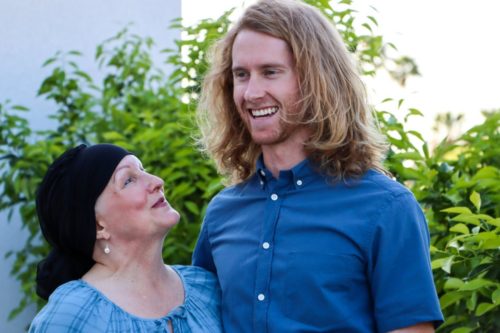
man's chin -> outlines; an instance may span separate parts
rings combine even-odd
[[[288,133],[277,133],[273,135],[262,136],[264,135],[252,135],[252,138],[253,142],[259,145],[264,146],[271,146],[278,145],[283,142],[287,140],[290,136]]]

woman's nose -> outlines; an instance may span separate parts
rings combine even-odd
[[[160,177],[153,175],[148,175],[151,177],[149,183],[149,189],[151,192],[155,192],[161,190],[163,190],[164,182]]]

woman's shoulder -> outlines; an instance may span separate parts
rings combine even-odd
[[[185,265],[173,265],[172,268],[177,271],[183,281],[184,287],[186,291],[187,296],[194,296],[192,294],[211,294],[215,291],[219,292],[219,285],[216,276],[212,273],[202,268],[197,266]]]
[[[72,311],[78,310],[81,304],[88,303],[88,299],[95,298],[95,295],[92,289],[82,280],[74,280],[63,284],[56,289],[50,296],[47,303],[46,307],[52,308],[53,307],[61,310]]]
[[[183,281],[187,302],[195,300],[210,301],[220,302],[220,289],[218,281],[214,274],[198,266],[185,265],[173,265],[172,268],[177,271]]]
[[[96,324],[92,319],[93,313],[93,305],[96,301],[97,296],[89,286],[81,280],[75,280],[66,283],[58,287],[50,296],[48,302],[36,316],[31,324],[29,332],[37,333],[42,332],[66,332],[71,331],[77,327],[82,328],[82,325],[86,326]]]
[[[220,313],[221,293],[218,281],[214,274],[200,267],[192,266],[175,265],[171,266],[179,275],[182,279],[185,291],[185,301],[184,306],[186,319],[192,332],[221,332]]]

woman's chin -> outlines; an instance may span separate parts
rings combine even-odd
[[[161,223],[169,227],[167,228],[169,229],[175,226],[179,222],[180,218],[180,214],[175,210],[171,208],[170,208],[168,212],[166,212],[165,217]]]

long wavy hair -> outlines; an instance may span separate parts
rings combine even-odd
[[[309,158],[321,172],[335,180],[358,177],[371,168],[386,173],[382,164],[387,148],[385,140],[379,130],[367,101],[365,89],[353,60],[336,29],[317,9],[298,1],[288,0],[262,0],[248,8],[226,35],[213,46],[210,53],[210,69],[204,80],[196,117],[201,129],[200,142],[204,151],[214,159],[219,172],[229,178],[230,183],[242,182],[253,174],[256,161],[261,152],[260,146],[252,141],[251,135],[239,115],[233,100],[232,47],[236,36],[241,30],[246,29],[266,34],[284,40],[291,50],[299,83],[298,122],[303,126],[307,126],[311,134],[304,147]]]

